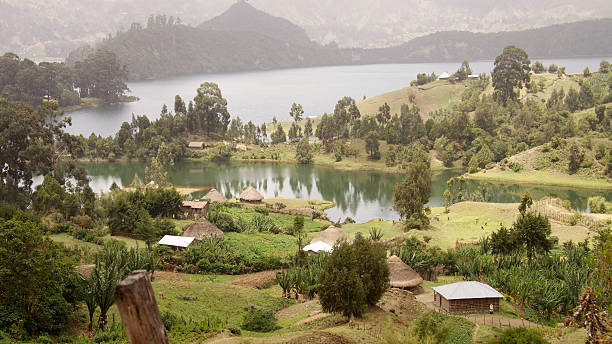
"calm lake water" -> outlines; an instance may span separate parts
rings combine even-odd
[[[246,185],[252,185],[266,197],[309,198],[333,201],[337,206],[326,211],[332,221],[351,217],[359,222],[365,222],[375,218],[396,219],[400,216],[392,210],[395,185],[401,182],[403,175],[369,171],[342,171],[327,167],[274,163],[247,163],[183,162],[175,165],[169,172],[169,181],[178,186],[215,187],[229,198],[238,195]],[[467,181],[468,190],[473,192],[479,190],[480,185],[485,185],[491,202],[519,202],[522,195],[527,189],[535,199],[549,195],[571,200],[574,207],[582,211],[587,211],[587,198],[598,195],[611,199],[612,191],[603,191],[541,186],[531,186]],[[114,181],[121,187],[130,184],[136,174],[143,178],[145,163],[89,163],[84,165],[91,179],[90,185],[97,192],[107,192]],[[453,176],[461,175],[462,171],[455,170],[435,173],[432,179],[432,190],[429,206],[443,206],[442,194],[446,188],[446,181]],[[194,197],[202,197],[201,193],[194,193]]]
[[[88,135],[93,132],[105,136],[114,135],[124,121],[130,121],[132,114],[146,115],[151,119],[158,118],[163,104],[167,104],[169,109],[173,109],[175,95],[179,94],[187,102],[195,96],[197,87],[204,82],[215,82],[219,85],[223,95],[228,101],[228,107],[233,118],[239,115],[244,122],[252,121],[258,124],[271,121],[274,116],[280,121],[289,119],[288,113],[293,102],[302,103],[306,116],[316,116],[332,111],[337,100],[345,96],[350,96],[357,100],[409,86],[410,81],[416,79],[416,74],[424,72],[440,74],[446,71],[452,73],[458,69],[460,62],[456,63],[428,63],[343,66],[277,70],[273,71],[191,75],[150,81],[128,83],[132,95],[140,98],[139,102],[103,105],[70,113],[73,125],[69,129],[70,133]],[[582,72],[587,66],[593,71],[598,69],[601,58],[542,60],[545,65],[553,63],[565,67],[568,73]],[[491,72],[493,65],[492,61],[479,61],[470,63],[474,73]]]

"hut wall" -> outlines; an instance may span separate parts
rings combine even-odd
[[[465,313],[486,312],[490,312],[490,305],[493,304],[493,311],[498,313],[499,309],[499,298],[468,299],[448,300],[442,297],[442,307],[450,313]]]

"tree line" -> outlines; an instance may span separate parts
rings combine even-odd
[[[7,53],[0,57],[0,97],[10,101],[19,101],[35,106],[39,106],[45,101],[56,101],[61,106],[79,105],[82,98],[92,97],[101,99],[106,102],[117,101],[128,89],[125,83],[127,79],[127,71],[118,61],[114,53],[103,50],[97,50],[72,65],[61,63],[42,62],[38,64],[28,59],[23,59],[12,53]]]

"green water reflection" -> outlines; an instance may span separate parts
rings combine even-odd
[[[394,186],[402,181],[402,175],[368,171],[342,171],[327,167],[272,163],[242,163],[184,162],[177,164],[169,170],[168,176],[173,185],[197,187],[215,187],[227,197],[237,196],[245,186],[251,185],[258,189],[265,197],[313,198],[333,201],[337,206],[326,211],[332,220],[349,216],[361,223],[375,218],[398,219],[398,214],[392,210]],[[482,184],[486,189],[486,196],[490,201],[503,203],[518,202],[524,191],[528,190],[534,198],[550,196],[571,200],[574,207],[582,211],[587,211],[587,198],[598,194],[612,200],[612,190],[595,190],[542,186],[533,186],[472,181],[466,182],[469,192],[479,192]],[[143,178],[145,163],[88,163],[84,165],[91,179],[91,185],[97,192],[106,191],[114,181],[120,186],[129,185],[137,174]],[[431,206],[441,206],[443,201],[442,197],[448,178],[462,174],[461,169],[434,173],[432,180]],[[203,194],[195,192],[193,196],[198,197]]]

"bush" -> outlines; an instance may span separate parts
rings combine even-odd
[[[544,339],[540,333],[532,329],[522,328],[513,328],[505,331],[500,337],[493,340],[488,343],[493,344],[545,344],[550,343]]]
[[[180,317],[172,312],[164,311],[161,315],[162,321],[167,331],[171,331],[172,327],[176,325],[181,324],[185,325],[185,321],[183,317]]]
[[[582,216],[582,214],[578,213],[574,213],[570,220],[571,227],[577,225],[580,220]]]
[[[264,309],[259,309],[251,306],[244,318],[241,328],[245,330],[257,332],[270,332],[275,330],[279,327],[276,324],[273,311]]]
[[[515,172],[519,172],[522,168],[521,164],[516,162],[510,161],[507,166]]]
[[[84,215],[78,215],[73,218],[73,223],[83,228],[91,228],[93,222],[90,216]]]
[[[416,320],[412,328],[414,334],[420,341],[439,343],[451,343],[464,344],[472,343],[471,338],[471,334],[474,324],[462,318],[448,316],[438,312],[430,312],[422,315]]]
[[[269,210],[265,208],[261,207],[257,207],[256,206],[255,211],[259,213],[267,216],[268,214],[269,216]]]

